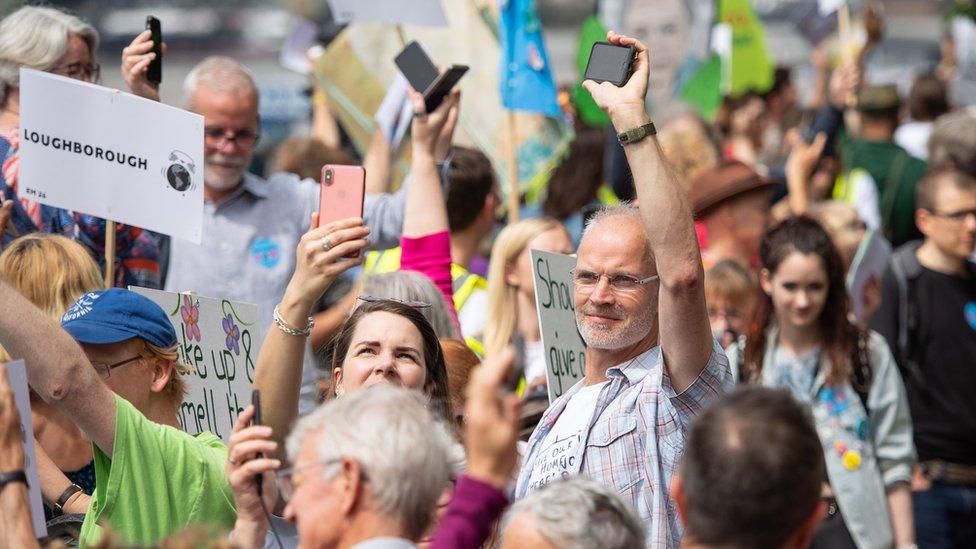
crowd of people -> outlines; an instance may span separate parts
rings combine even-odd
[[[777,69],[772,88],[725,99],[713,124],[688,111],[657,122],[646,103],[652,53],[638,39],[609,32],[608,43],[634,48],[633,70],[623,86],[585,81],[583,86],[611,122],[607,130],[585,126],[565,104],[577,135],[538,200],[501,222],[503,192],[487,155],[452,143],[464,99],[455,89],[430,113],[421,94],[408,89],[412,115],[408,174],[393,191],[394,150],[378,129],[362,157],[347,146],[324,91],[313,90],[311,134],[283,142],[266,177],[249,171],[261,133],[258,88],[248,68],[230,57],[206,57],[186,77],[182,107],[205,120],[203,236],[199,245],[132,226],[118,226],[114,264],[105,267],[106,220],[26,199],[19,182],[20,68],[30,68],[97,84],[99,35],[90,24],[57,8],[26,6],[0,19],[0,547],[151,547],[561,548],[718,547],[745,548],[961,548],[976,544],[976,110],[948,102],[946,72],[918,76],[904,104],[896,87],[864,82],[864,65],[882,30],[872,14],[863,51],[831,68],[817,49],[814,96],[801,104],[787,69]],[[165,312],[129,284],[256,304],[263,334],[253,376],[262,411],[249,406],[238,415],[229,438],[183,432],[178,415],[191,370],[180,362],[177,333]],[[550,403],[530,250],[575,255],[571,293],[578,331],[586,346],[584,377]],[[366,166],[364,215],[319,225],[318,170],[328,162]],[[147,30],[121,52],[121,72],[132,94],[162,100],[146,69],[156,56]],[[33,439],[49,537],[34,538],[22,434]],[[23,433],[4,361],[25,360],[34,433]],[[850,284],[872,239],[885,239],[895,248],[886,266],[861,285]]]

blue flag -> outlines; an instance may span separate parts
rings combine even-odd
[[[541,24],[538,18],[534,0],[499,0],[499,32],[502,49],[500,75],[502,104],[506,109],[537,112],[548,116],[557,117],[561,115],[557,100],[557,92],[543,41]]]

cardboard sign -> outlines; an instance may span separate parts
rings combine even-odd
[[[864,290],[866,285],[873,279],[879,284],[884,273],[890,263],[892,255],[892,246],[884,237],[880,231],[870,231],[863,238],[856,252],[849,270],[846,283],[852,304],[852,311],[858,320],[865,321],[865,307]]]
[[[24,468],[28,477],[29,486],[28,495],[30,510],[35,536],[39,538],[46,536],[47,532],[43,504],[35,454],[35,440],[33,434],[32,419],[28,384],[24,360],[17,360],[5,364],[15,403],[20,419],[20,427],[23,441],[25,461]]]
[[[576,264],[576,258],[562,254],[531,250],[536,303],[547,369],[547,379],[550,403],[584,377],[586,347],[578,331],[573,300],[573,283],[571,273]]]
[[[20,69],[20,197],[58,207],[136,226],[200,243],[203,208],[203,117],[174,107],[81,81],[28,69]]]
[[[345,24],[353,22],[380,22],[401,25],[410,25],[440,27],[448,26],[440,0],[411,0],[407,2],[400,0],[327,0],[336,24]]]
[[[250,402],[254,372],[263,336],[261,325],[257,320],[257,305],[135,287],[130,289],[152,300],[164,310],[176,331],[179,342],[180,362],[194,370],[185,375],[188,391],[179,410],[179,420],[185,432],[193,434],[208,430],[228,443],[233,424],[237,417]]]

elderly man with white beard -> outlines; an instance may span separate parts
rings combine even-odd
[[[587,346],[584,378],[551,405],[530,438],[516,488],[517,499],[559,478],[582,475],[616,489],[637,511],[647,530],[646,544],[650,547],[678,547],[682,532],[674,506],[668,501],[669,486],[683,448],[685,435],[693,418],[732,383],[726,356],[711,336],[703,291],[703,271],[690,207],[662,154],[645,107],[649,65],[647,48],[639,41],[610,32],[607,39],[613,44],[636,47],[633,75],[623,87],[586,81],[584,85],[611,120],[623,144],[634,178],[640,209],[625,205],[606,209],[594,216],[583,234],[573,275],[577,325]]]

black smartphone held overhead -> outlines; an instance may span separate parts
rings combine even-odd
[[[260,391],[253,388],[251,398],[252,404],[254,408],[254,415],[252,419],[252,425],[262,425],[261,414]],[[262,475],[257,475],[255,478],[255,482],[259,498],[262,497],[263,486],[262,483],[263,479]],[[263,457],[263,452],[256,455],[259,458]]]
[[[401,72],[413,88],[424,96],[426,111],[430,112],[436,109],[450,91],[467,71],[469,67],[462,65],[453,65],[442,74],[417,41],[412,41],[395,57],[395,62]]]
[[[155,53],[155,57],[150,63],[147,69],[147,80],[154,84],[160,84],[162,79],[162,41],[160,21],[152,15],[146,17],[146,29],[151,31],[151,37],[153,44],[152,53]]]
[[[584,75],[584,80],[592,80],[596,82],[610,82],[619,87],[623,86],[629,78],[636,49],[632,46],[619,46],[604,42],[596,42],[592,46],[587,66]]]

